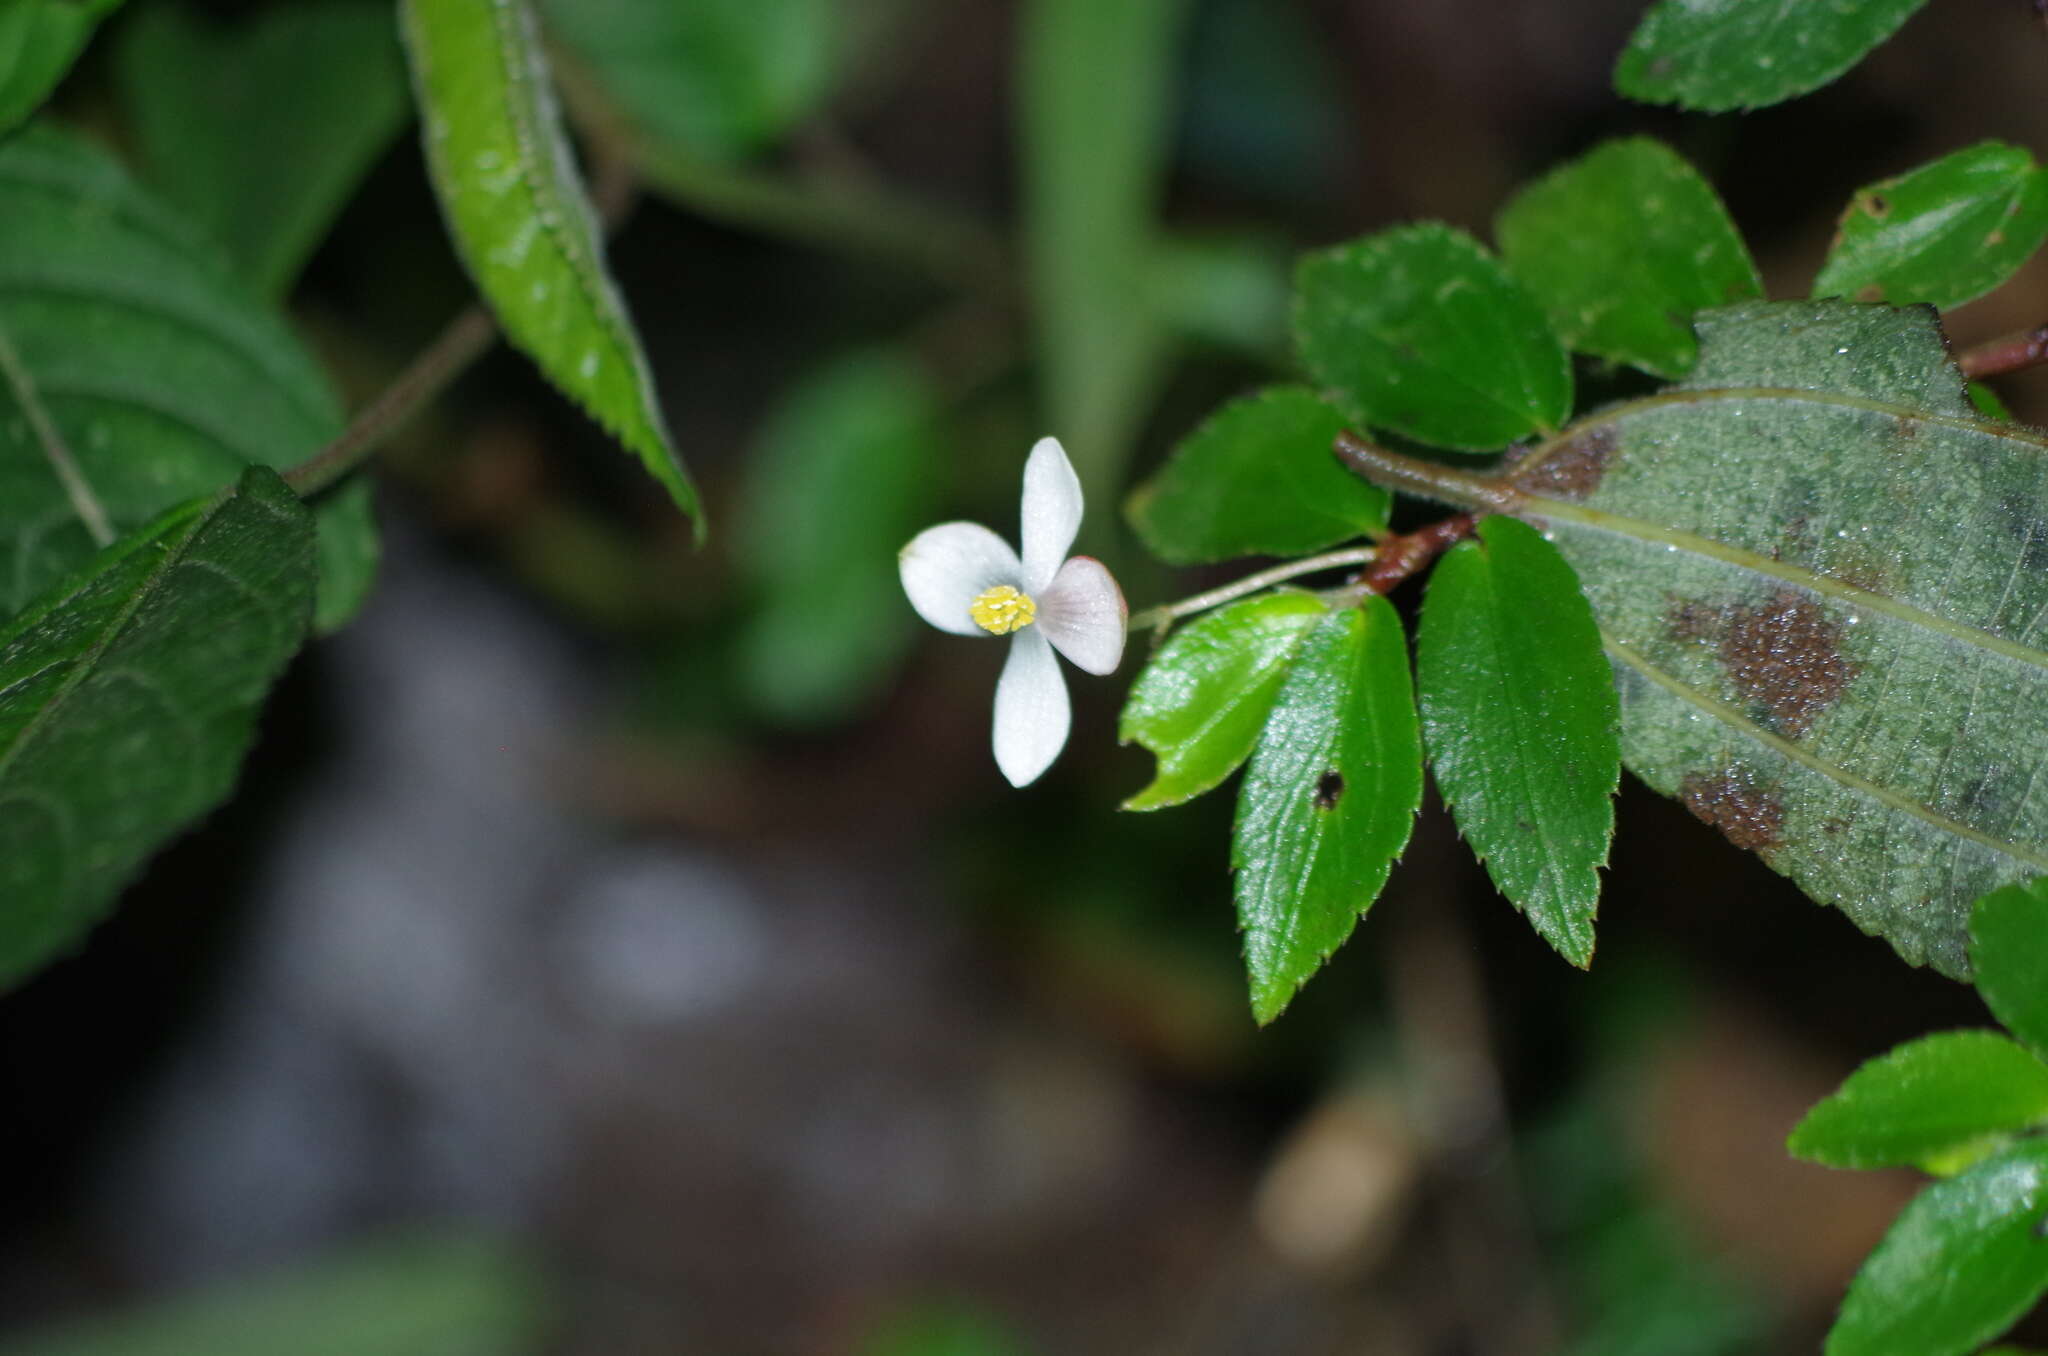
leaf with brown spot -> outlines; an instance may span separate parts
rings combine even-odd
[[[1827,301],[1742,305],[1700,314],[1701,358],[1691,377],[1655,395],[1602,410],[1527,453],[1505,475],[1478,476],[1376,450],[1346,458],[1387,485],[1460,505],[1511,513],[1545,530],[1576,571],[1596,612],[1622,697],[1624,762],[1643,779],[1913,960],[1967,978],[1965,927],[1972,900],[1997,887],[2048,873],[2048,529],[2048,437],[1976,412],[1932,311]],[[1590,449],[1599,449],[1597,478],[1582,474]]]

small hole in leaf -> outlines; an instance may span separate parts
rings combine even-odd
[[[1318,808],[1326,810],[1333,809],[1342,795],[1345,788],[1344,778],[1337,770],[1331,769],[1323,774],[1318,781],[1315,793],[1315,803]]]

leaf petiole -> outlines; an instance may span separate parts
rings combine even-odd
[[[1341,549],[1284,563],[1179,601],[1149,608],[1131,616],[1126,629],[1133,632],[1149,629],[1162,630],[1177,619],[1214,608],[1281,582],[1304,575],[1347,566],[1372,564],[1381,548],[1368,546]]]

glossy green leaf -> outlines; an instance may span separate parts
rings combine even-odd
[[[1838,1091],[1812,1108],[1787,1140],[1787,1150],[1797,1157],[1838,1168],[1921,1166],[1934,1170],[1957,1158],[1996,1144],[2003,1138],[2048,1121],[2048,1067],[2011,1039],[1990,1030],[1937,1033],[1905,1044],[1857,1068]]]
[[[1183,803],[1219,785],[1251,754],[1305,635],[1330,609],[1307,591],[1281,590],[1244,600],[1203,616],[1181,627],[1151,658],[1133,686],[1120,719],[1120,742],[1139,744],[1156,755],[1159,767],[1152,783],[1124,803],[1124,809],[1147,810]]]
[[[1619,781],[1618,711],[1611,668],[1602,652],[1599,630],[1571,567],[1535,530],[1514,519],[1492,516],[1480,520],[1477,538],[1452,547],[1431,575],[1418,634],[1418,687],[1425,739],[1434,776],[1462,834],[1485,864],[1496,885],[1560,954],[1582,968],[1590,965],[1594,947],[1594,918],[1614,820],[1612,798]]]
[[[1298,556],[1365,535],[1378,536],[1386,531],[1390,495],[1344,470],[1332,454],[1332,442],[1345,425],[1341,415],[1304,387],[1274,387],[1228,404],[1180,442],[1167,464],[1131,496],[1126,512],[1134,528],[1154,554],[1172,564],[1197,564],[1256,554]]]
[[[410,104],[391,8],[379,0],[295,0],[233,28],[215,26],[174,2],[144,6],[121,31],[115,70],[147,177],[161,196],[224,244],[244,277],[269,296],[285,293],[361,178],[397,135]]]
[[[1538,305],[1487,250],[1463,233],[1436,223],[1395,229],[1306,256],[1296,272],[1295,339],[1306,368],[1334,405],[1358,424],[1381,427],[1441,447],[1486,450],[1559,426],[1571,411],[1573,388],[1570,360]]]
[[[1969,924],[1970,950],[1978,990],[2001,1023],[2037,1055],[2048,1060],[2048,878],[2036,878],[2028,882],[2002,887],[1976,902]]]
[[[1401,488],[1523,518],[1549,532],[1588,592],[1619,678],[1624,762],[1642,778],[1907,957],[1966,978],[1965,920],[1978,895],[2048,871],[2048,438],[1976,416],[1931,311],[1828,302],[1754,303],[1700,314],[1701,359],[1689,380],[1661,394],[1607,408],[1519,461],[1504,480],[1387,453],[1359,453],[1362,468]]]
[[[1957,1176],[1933,1184],[1908,1205],[1856,1276],[1825,1346],[1826,1356],[1961,1356],[2006,1329],[2048,1289],[2048,1249],[2039,1230],[2048,1211],[2048,1140],[2025,1141]]]
[[[1308,633],[1272,707],[1241,786],[1232,852],[1236,898],[1254,1014],[1261,1024],[1271,1021],[1344,940],[1377,897],[1410,834],[1422,794],[1421,748],[1406,646],[1399,618],[1385,598],[1373,597],[1361,607],[1335,610]]]
[[[500,1247],[479,1239],[425,1236],[356,1246],[284,1272],[217,1284],[206,1291],[122,1313],[92,1317],[0,1342],[2,1356],[280,1356],[534,1356],[546,1332],[545,1307],[536,1278],[525,1264]]]
[[[1927,0],[1832,0],[1828,3],[1805,3],[1801,0],[1660,0],[1645,15],[1619,59],[1615,73],[1616,90],[1632,98],[1710,112],[1766,106],[1810,91],[1836,79],[1895,31]]]
[[[4,135],[30,116],[48,97],[83,50],[101,20],[119,6],[122,0],[0,0],[0,135]]]
[[[1496,235],[1507,266],[1544,306],[1558,335],[1575,350],[1674,378],[1691,369],[1697,350],[1689,318],[1699,309],[1762,296],[1755,264],[1712,187],[1682,158],[1657,141],[1635,138],[1607,143],[1522,190],[1496,220]]]
[[[429,169],[457,250],[511,343],[532,358],[550,380],[634,453],[684,512],[701,523],[697,496],[667,433],[640,343],[604,264],[598,224],[581,184],[559,119],[529,0],[402,0],[402,27],[422,116]]]
[[[305,638],[314,588],[312,516],[267,468],[251,467],[234,491],[181,509],[111,547],[0,630],[0,987],[10,986],[77,942],[156,848],[227,796],[266,691]]]
[[[103,152],[70,135],[37,125],[0,146],[0,542],[9,565],[0,574],[0,613],[10,614],[90,557],[98,545],[185,500],[229,485],[251,463],[285,467],[305,458],[340,431],[341,415],[319,369],[280,317],[256,302],[200,233],[136,186]],[[327,631],[352,616],[369,588],[378,550],[365,481],[323,498],[318,515],[321,580],[316,624]]]
[[[786,723],[816,723],[843,717],[870,700],[911,638],[911,617],[901,603],[895,553],[928,521],[932,482],[942,461],[936,435],[937,404],[922,371],[905,356],[879,351],[839,359],[786,392],[753,456],[736,546],[740,570],[761,601],[739,639],[740,661],[748,695],[759,710]]]
[[[1049,428],[1063,439],[1091,500],[1108,503],[1137,423],[1160,376],[1165,332],[1149,296],[1156,237],[1154,217],[1165,169],[1173,73],[1188,0],[1028,0],[1023,9],[1018,89],[1025,214],[1025,244],[1037,330],[1037,348]]]
[[[1859,301],[1924,302],[1946,310],[1970,301],[2008,280],[2048,237],[2048,178],[2025,149],[1989,140],[1951,154],[1911,172],[1860,188],[1841,218],[1838,233],[1813,287],[1815,296],[1844,296]]]
[[[626,115],[639,136],[690,154],[721,160],[739,159],[767,148],[817,108],[832,88],[844,15],[841,6],[825,0],[541,0],[548,27],[589,70]]]

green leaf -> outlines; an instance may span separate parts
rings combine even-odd
[[[0,135],[5,135],[32,114],[57,86],[86,45],[100,21],[121,4],[121,0],[5,0],[0,5]]]
[[[1800,3],[1796,0],[1660,0],[1644,17],[1617,63],[1614,82],[1619,93],[1647,102],[1670,103],[1698,111],[1715,112],[1768,105],[1808,92],[1837,78],[1901,26],[1927,0],[1846,0],[1824,4]]]
[[[2039,1231],[2048,1206],[2048,1140],[2031,1140],[2013,1147],[1962,1174],[1933,1184],[1908,1205],[1854,1279],[1825,1347],[1826,1356],[1961,1356],[2005,1329],[2031,1307],[2048,1286],[2048,1250]]]
[[[1974,408],[1981,414],[1993,420],[2010,422],[2014,416],[1996,392],[1983,382],[1973,381],[1968,384],[1967,393]]]
[[[296,1356],[532,1356],[546,1327],[536,1280],[524,1263],[482,1239],[421,1236],[358,1246],[286,1272],[223,1284],[194,1296],[177,1298],[127,1313],[93,1317],[0,1343],[0,1356],[273,1356],[287,1351]]]
[[[2025,149],[1989,140],[1951,154],[1911,172],[1860,188],[1841,218],[1838,233],[1814,285],[1814,294],[1899,304],[1923,302],[1945,309],[1959,306],[1997,287],[2021,267],[2048,236],[2048,178]]]
[[[403,64],[389,7],[377,0],[299,0],[264,11],[238,29],[215,26],[176,3],[149,4],[124,27],[116,51],[116,74],[147,176],[162,196],[225,245],[242,275],[268,296],[284,294],[364,174],[397,134],[409,108]]]
[[[541,7],[548,26],[591,71],[643,138],[694,155],[727,162],[750,156],[772,145],[823,103],[835,78],[844,15],[831,0],[543,0]]]
[[[1932,312],[1828,302],[1753,303],[1700,314],[1701,358],[1691,378],[1664,393],[1607,408],[1522,459],[1501,479],[1368,449],[1350,454],[1362,469],[1397,487],[1525,519],[1548,533],[1586,587],[1619,679],[1624,763],[1645,781],[1916,962],[1967,979],[1964,932],[1970,906],[1984,892],[2048,872],[2048,437],[1975,415]]]
[[[226,798],[266,691],[305,638],[314,588],[312,518],[271,470],[251,466],[233,492],[178,509],[111,548],[0,630],[0,902],[0,987],[11,986],[70,946],[107,911],[114,897],[158,846]]]
[[[2001,1023],[2037,1055],[2048,1059],[2048,878],[2037,878],[1990,892],[1976,903],[1969,922],[1970,950],[1978,990]]]
[[[793,724],[820,723],[849,715],[874,695],[911,638],[910,615],[901,603],[895,552],[925,523],[932,482],[942,462],[936,435],[937,405],[923,372],[905,356],[879,350],[838,359],[786,392],[754,455],[736,547],[740,571],[762,600],[739,639],[739,659],[749,695],[759,710]]]
[[[1124,803],[1125,810],[1149,810],[1183,803],[1219,785],[1251,754],[1305,635],[1330,609],[1312,593],[1283,589],[1233,604],[1183,626],[1154,654],[1134,684],[1120,719],[1119,741],[1140,744],[1157,756],[1158,770],[1152,783]]]
[[[1686,161],[1657,141],[1638,138],[1609,142],[1524,189],[1496,219],[1496,233],[1506,265],[1545,307],[1558,336],[1573,349],[1668,377],[1682,376],[1693,364],[1697,351],[1690,321],[1695,310],[1762,296],[1761,283],[1745,245],[1712,188]]]
[[[1256,1020],[1270,1022],[1346,937],[1376,898],[1412,829],[1422,793],[1421,749],[1406,648],[1399,618],[1384,598],[1372,597],[1361,607],[1335,610],[1310,630],[1268,716],[1241,787],[1232,853],[1238,910]]]
[[[1857,1068],[1838,1091],[1812,1108],[1787,1140],[1787,1150],[1795,1156],[1836,1168],[1923,1166],[1934,1172],[1959,1156],[1977,1153],[2011,1135],[2048,1121],[2048,1066],[2000,1033],[1974,1030],[1938,1033],[1905,1044]]]
[[[1049,427],[1063,439],[1090,500],[1108,502],[1138,420],[1162,371],[1164,327],[1150,302],[1156,231],[1153,218],[1164,174],[1176,53],[1188,0],[1028,0],[1024,8],[1018,89],[1026,219],[1025,244],[1036,314],[1037,347]]]
[[[1256,554],[1297,556],[1364,535],[1377,536],[1386,532],[1390,495],[1344,470],[1332,455],[1332,443],[1345,424],[1342,416],[1304,387],[1273,387],[1228,404],[1180,442],[1164,468],[1131,495],[1126,513],[1144,543],[1160,558],[1172,564],[1197,564]]]
[[[249,463],[289,467],[340,432],[341,416],[321,372],[280,317],[256,302],[197,231],[137,187],[104,153],[76,137],[39,124],[0,144],[0,542],[10,566],[0,574],[0,614],[10,614],[88,559],[99,545],[185,500],[226,487]],[[352,616],[367,592],[378,551],[366,484],[360,481],[323,500],[318,511],[321,573],[315,625],[329,631]]]
[[[1602,652],[1599,630],[1571,567],[1535,530],[1514,519],[1490,516],[1479,521],[1478,539],[1454,546],[1433,570],[1418,636],[1418,685],[1424,732],[1434,775],[1461,832],[1482,860],[1499,889],[1562,956],[1582,968],[1591,964],[1600,879],[1613,829],[1612,797],[1619,780],[1618,711],[1611,668]]]
[[[1309,371],[1336,406],[1356,423],[1379,426],[1440,447],[1486,450],[1559,426],[1571,411],[1573,387],[1569,357],[1533,299],[1476,240],[1445,225],[1424,224],[1392,230],[1304,257],[1296,273],[1296,344]]]
[[[669,439],[640,343],[604,264],[598,224],[584,193],[562,130],[529,0],[403,0],[400,17],[423,119],[429,169],[458,252],[512,344],[530,356],[550,380],[633,452],[685,513],[703,527],[696,493]]]

